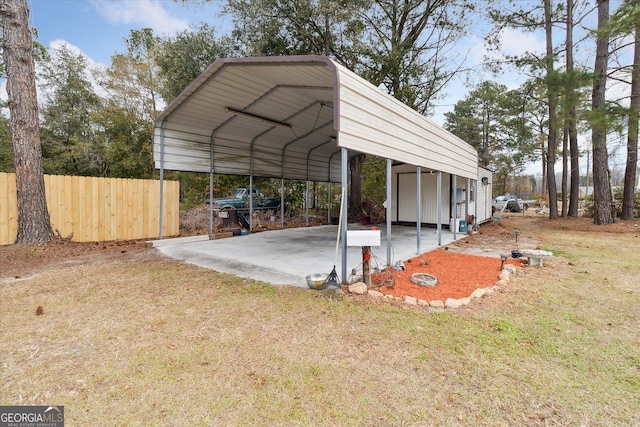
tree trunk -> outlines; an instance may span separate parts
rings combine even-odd
[[[10,113],[9,125],[12,137],[16,178],[18,218],[18,229],[16,243],[41,243],[51,241],[53,234],[46,202],[39,131],[39,118],[35,82],[35,74],[32,53],[32,36],[29,24],[29,11],[25,0],[0,0],[0,14],[4,34],[3,51],[6,68],[8,102]]]
[[[567,216],[568,206],[568,138],[568,118],[564,122],[563,137],[562,166],[563,166],[561,182],[562,194],[562,202],[561,215],[563,218]]]
[[[557,107],[558,103],[557,84],[554,67],[554,60],[552,38],[553,23],[551,17],[551,0],[544,0],[545,18],[546,48],[546,71],[548,98],[549,124],[547,159],[547,181],[549,201],[549,218],[554,219],[558,217],[557,200],[557,189],[555,175],[556,147],[557,143]]]
[[[592,96],[592,109],[594,116],[592,123],[593,169],[594,197],[594,224],[613,224],[611,206],[612,199],[609,185],[608,162],[608,155],[606,139],[607,128],[606,123],[606,105],[605,97],[607,74],[609,36],[602,32],[598,32],[596,48],[595,70],[595,78]],[[602,29],[607,24],[609,16],[609,0],[598,0],[598,28]]]
[[[570,182],[569,201],[568,216],[578,218],[580,176],[579,169],[579,159],[580,155],[579,151],[577,133],[577,120],[576,93],[573,76],[574,67],[573,52],[573,30],[574,26],[573,19],[573,0],[567,0],[567,11],[566,64],[567,72],[569,75],[567,93],[569,110],[568,115],[569,148],[570,156]]]
[[[636,24],[635,33],[634,58],[631,81],[631,94],[628,125],[627,159],[626,164],[624,186],[622,212],[621,219],[633,219],[634,215],[634,196],[636,185],[636,176],[638,153],[638,142],[640,111],[640,23]]]
[[[547,159],[545,143],[543,139],[544,132],[543,129],[540,129],[541,140],[540,144],[541,148],[541,154],[542,172],[541,193],[544,197],[548,195],[547,174],[546,170],[547,166]]]
[[[580,154],[578,143],[577,130],[577,113],[575,105],[571,109],[570,113],[569,134],[570,166],[571,170],[570,175],[569,206],[568,215],[574,218],[578,217],[580,182],[579,160]]]
[[[359,218],[363,214],[362,193],[362,181],[361,177],[363,164],[366,158],[366,154],[359,154],[349,159],[350,173],[350,188],[351,190],[349,200],[349,216],[353,219]]]

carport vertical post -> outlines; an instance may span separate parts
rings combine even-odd
[[[419,255],[421,248],[421,168],[419,165],[416,170],[417,181],[416,182],[416,189],[417,193],[416,202],[416,228],[417,226],[416,235],[416,239],[417,249],[416,251]]]
[[[305,209],[304,212],[305,220],[305,224],[308,228],[309,224],[309,181],[307,178],[307,187],[305,191],[304,198],[304,205]]]
[[[331,174],[332,168],[331,158],[329,159],[328,168],[328,180],[327,201],[327,224],[331,224],[331,213],[332,197],[331,199],[332,191],[332,178]]]
[[[209,179],[209,235],[213,234],[213,188],[214,176],[213,167],[210,168]]]
[[[466,221],[469,215],[469,203],[470,199],[469,195],[470,183],[470,179],[466,177],[465,182],[465,221]],[[466,233],[466,230],[462,230],[465,231]]]
[[[285,210],[284,185],[284,173],[281,179],[281,186],[280,190],[281,196],[281,229],[284,229],[284,214]]]
[[[458,215],[457,202],[458,204],[457,197],[457,175],[454,174],[452,177],[453,197],[452,196],[453,202],[453,207],[452,205],[453,211],[453,239],[456,240],[457,231],[456,220]]]
[[[250,230],[253,230],[253,198],[254,200],[253,193],[253,173],[252,171],[250,175],[249,194],[249,220]],[[251,162],[252,164],[252,160],[251,158]]]
[[[327,212],[327,224],[331,224],[331,190],[332,184],[330,174],[329,175],[329,179],[327,193],[327,205],[328,203]],[[330,165],[329,168],[330,170]]]
[[[392,187],[392,160],[387,158],[386,163],[386,228],[387,250],[387,265],[390,266],[392,262],[391,255],[391,209]]]
[[[474,220],[473,229],[477,231],[478,215],[479,194],[478,191],[478,182],[477,178],[474,182],[474,193],[475,197],[474,212]]]
[[[161,127],[160,140],[160,178],[159,189],[160,193],[159,206],[159,240],[163,240],[163,207],[164,183],[163,185],[164,177],[164,145],[165,127],[166,123],[164,120]]]
[[[437,177],[437,228],[438,242],[438,246],[441,246],[442,224],[442,172],[438,170]]]
[[[341,181],[343,198],[342,202],[345,207],[347,207],[342,209],[341,228],[341,244],[340,244],[342,253],[341,268],[341,274],[342,281],[345,281],[347,276],[347,246],[346,241],[348,217],[348,191],[346,191],[348,182],[347,183],[348,171],[348,150],[345,148],[341,148]]]
[[[212,135],[210,142],[210,160],[209,193],[209,235],[213,234],[213,196],[214,174],[214,168],[213,164],[214,160],[214,153],[213,148],[214,140]]]

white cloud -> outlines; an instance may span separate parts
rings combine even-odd
[[[544,40],[538,37],[536,33],[524,32],[515,29],[507,28],[500,32],[500,43],[502,52],[507,55],[515,55],[519,56],[527,52],[532,52],[545,53],[545,44]]]
[[[96,62],[78,47],[62,39],[55,39],[50,42],[48,48],[49,54],[55,57],[58,50],[64,46],[74,55],[82,55],[87,62],[87,67],[85,77],[91,84],[95,92],[100,96],[105,96],[107,95],[104,89],[96,81],[96,71],[106,68],[106,65]],[[45,92],[44,88],[41,83],[43,83],[41,79],[36,81],[39,102],[42,106],[44,100]],[[36,62],[36,74],[42,76],[42,70],[38,70],[38,65]]]
[[[49,54],[56,54],[54,53],[64,46],[71,52],[75,55],[82,55],[87,61],[88,66],[92,68],[96,67],[100,67],[103,65],[96,62],[78,47],[62,39],[56,39],[51,41],[50,42],[48,48]]]
[[[501,31],[498,39],[500,46],[500,50],[488,50],[486,45],[483,40],[477,37],[470,39],[473,46],[472,52],[477,61],[482,61],[483,57],[496,60],[501,60],[508,56],[522,56],[528,52],[543,55],[545,51],[545,42],[537,33],[523,32],[519,30],[511,28],[506,28]]]
[[[157,0],[141,0],[133,1],[111,0],[91,0],[91,4],[102,17],[110,23],[114,25],[125,24],[139,24],[142,26],[151,28],[156,32],[162,34],[174,34],[189,27],[189,22],[185,19],[180,19],[170,15],[165,8],[165,4]]]
[[[467,38],[460,44],[468,50],[468,61],[471,65],[482,64],[484,60],[484,56],[488,54],[484,40],[481,36],[473,35]]]
[[[55,56],[57,50],[64,46],[75,55],[81,54],[85,57],[90,68],[99,67],[100,65],[87,56],[81,49],[76,46],[71,44],[64,40],[60,39],[55,39],[49,43],[48,49],[48,53]],[[39,104],[41,105],[44,101],[45,90],[42,84],[42,77],[36,79],[36,90]],[[6,79],[2,79],[0,82],[0,99],[4,101],[8,101],[8,96],[6,88]],[[36,61],[35,66],[36,76],[42,76],[42,72],[41,65]],[[3,113],[8,116],[8,108]],[[86,75],[89,79],[90,74]],[[96,86],[94,81],[92,85]]]

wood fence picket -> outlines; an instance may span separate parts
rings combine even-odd
[[[159,233],[160,215],[159,209],[160,199],[160,181],[153,180],[44,175],[46,196],[53,231],[65,238],[73,233],[72,241],[87,242],[157,238]],[[0,245],[13,244],[16,238],[18,225],[17,216],[17,200],[15,174],[9,173],[0,173]],[[179,181],[164,181],[163,194],[163,238],[179,234]]]

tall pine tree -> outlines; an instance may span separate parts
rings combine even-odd
[[[33,46],[32,35],[29,25],[29,11],[26,0],[0,0],[0,15],[4,36],[2,46],[7,78],[7,89],[10,118],[9,126],[11,131],[16,179],[18,218],[18,229],[16,243],[41,243],[51,241],[53,234],[46,200],[40,142],[34,60],[32,53]]]

